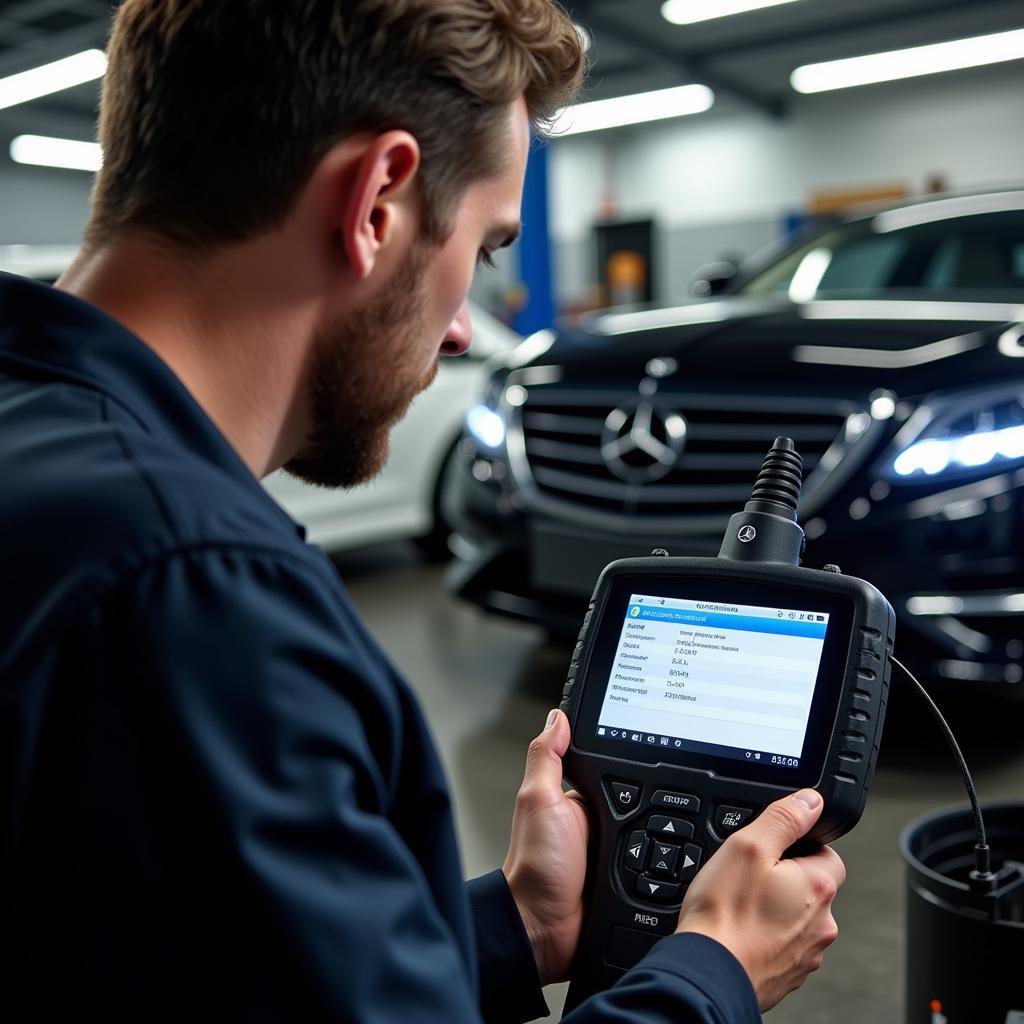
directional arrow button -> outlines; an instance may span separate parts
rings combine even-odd
[[[679,846],[655,843],[651,861],[650,870],[655,873],[664,875],[669,878],[674,878],[681,850]]]
[[[679,874],[680,881],[685,884],[691,881],[699,869],[703,855],[703,850],[698,844],[688,843],[683,847],[682,862]]]
[[[678,902],[682,886],[674,882],[644,874],[637,879],[635,888],[637,893],[646,900],[661,903]]]
[[[629,836],[623,854],[625,866],[633,871],[642,871],[646,862],[647,851],[650,842],[642,830],[635,830]]]
[[[648,819],[647,828],[649,832],[675,838],[688,839],[694,836],[694,826],[692,822],[687,820],[663,815],[653,815]]]

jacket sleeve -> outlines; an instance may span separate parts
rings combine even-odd
[[[615,1021],[619,1024],[757,1024],[762,1020],[751,982],[740,964],[726,948],[708,937],[693,933],[685,933],[666,937],[658,942],[641,962],[625,974],[613,988],[590,998],[563,1019],[565,1024],[596,1024]]]
[[[480,1024],[468,909],[453,840],[418,856],[392,822],[396,808],[423,827],[448,810],[443,785],[423,807],[409,797],[410,779],[400,769],[402,751],[421,743],[386,684],[385,666],[336,607],[342,599],[312,566],[279,555],[217,549],[188,551],[160,559],[97,600],[90,612],[79,687],[69,700],[73,728],[59,739],[72,752],[74,770],[66,780],[68,889],[79,922],[61,940],[78,945],[74,1000],[79,1017],[106,1021],[206,1019],[384,1024]],[[590,1000],[572,1014],[571,1024],[746,1024],[757,1019],[749,984],[738,965],[722,948],[695,935],[666,938],[613,989]],[[509,896],[497,887],[478,902],[498,937],[493,955],[484,948],[488,1012],[512,986],[523,984],[529,998],[515,1012],[534,1012],[535,980],[530,979]],[[452,878],[462,921],[438,879]]]
[[[519,913],[502,871],[496,870],[467,883],[477,948],[481,1011],[487,1024],[520,1024],[548,1014],[534,955]]]
[[[153,564],[98,604],[92,619],[95,669],[74,699],[79,703],[75,795],[79,892],[82,1020],[207,1019],[258,1021],[348,1021],[368,1024],[474,1024],[479,1018],[468,911],[455,846],[434,846],[445,867],[421,864],[388,819],[387,809],[410,798],[396,784],[404,721],[375,653],[337,611],[328,580],[316,581],[317,567],[245,551],[189,551]],[[464,928],[441,912],[432,887],[438,874],[451,875]],[[440,803],[409,811],[429,819],[449,809]]]

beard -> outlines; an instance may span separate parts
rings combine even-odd
[[[404,416],[415,397],[432,383],[439,369],[439,357],[426,375],[417,376],[407,365],[409,344],[421,333],[425,301],[423,275],[429,256],[426,244],[422,242],[402,271],[369,304],[320,328],[314,338],[310,386],[310,426],[302,450],[284,466],[286,471],[308,483],[329,488],[350,487],[369,480],[382,470],[389,453],[390,429]]]

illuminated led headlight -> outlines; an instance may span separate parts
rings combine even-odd
[[[910,477],[918,474],[935,475],[945,472],[952,468],[970,469],[987,465],[997,460],[1011,460],[1024,458],[1024,425],[996,431],[982,431],[958,437],[925,440],[912,445],[901,453],[893,462],[893,470],[899,477]]]
[[[493,409],[483,404],[478,404],[470,409],[467,415],[466,424],[467,431],[481,447],[494,451],[500,450],[504,443],[506,434],[506,425],[502,416]]]
[[[914,436],[897,438],[898,448],[888,467],[888,477],[910,481],[943,475],[970,474],[987,468],[996,473],[1010,463],[1024,459],[1024,382],[988,391],[942,399],[929,404],[923,426],[919,420]]]

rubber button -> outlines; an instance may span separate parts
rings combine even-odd
[[[681,851],[680,847],[654,839],[652,843],[649,864],[649,870],[655,874],[673,877]]]
[[[688,843],[683,848],[677,876],[681,882],[685,884],[690,882],[697,872],[701,864],[703,853],[702,848],[696,844]]]
[[[613,806],[621,813],[627,813],[635,809],[639,805],[640,789],[638,785],[615,781],[611,781],[610,785]]]
[[[672,902],[678,899],[681,889],[679,884],[645,874],[639,877],[636,884],[635,891],[645,899],[660,902]]]
[[[692,838],[694,834],[694,826],[692,822],[682,819],[660,815],[654,815],[649,818],[647,825],[647,831],[667,838],[671,837],[678,838]]]
[[[638,830],[631,833],[624,849],[623,860],[626,867],[638,872],[643,870],[647,852],[650,842],[642,830]]]
[[[723,805],[717,808],[714,820],[715,829],[722,835],[728,835],[742,827],[753,817],[754,813],[753,809]]]
[[[620,926],[614,926],[612,930],[605,958],[606,962],[611,966],[628,969],[636,965],[663,936]]]
[[[652,805],[673,809],[691,814],[699,813],[701,805],[700,799],[696,795],[675,792],[666,790],[657,790],[651,798]]]

